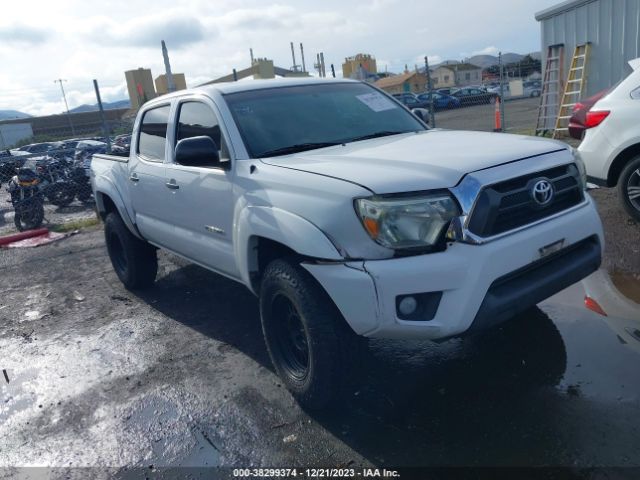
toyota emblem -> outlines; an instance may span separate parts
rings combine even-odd
[[[533,198],[540,206],[544,206],[550,203],[554,195],[554,190],[552,184],[547,180],[538,180],[534,185],[531,192]]]

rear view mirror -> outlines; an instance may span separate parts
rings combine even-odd
[[[216,167],[220,165],[220,160],[218,147],[210,136],[197,136],[179,140],[176,146],[175,153],[175,159],[176,163],[186,166],[209,167]]]

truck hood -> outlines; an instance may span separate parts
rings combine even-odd
[[[375,193],[381,194],[453,187],[468,173],[513,161],[567,149],[565,144],[536,137],[491,133],[434,129],[417,133],[410,133],[357,142],[288,155],[261,159],[267,164],[333,177],[364,186]]]

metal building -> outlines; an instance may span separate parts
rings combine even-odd
[[[564,60],[563,71],[566,78],[575,46],[590,42],[590,52],[588,61],[585,96],[590,96],[613,85],[632,71],[627,64],[629,60],[640,57],[640,0],[569,0],[537,13],[534,17],[541,23],[542,61],[545,66],[547,50],[550,45],[564,44]]]

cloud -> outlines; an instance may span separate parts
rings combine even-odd
[[[161,39],[166,41],[168,47],[179,48],[202,41],[206,37],[211,39],[217,35],[217,29],[209,27],[205,30],[203,23],[195,16],[175,13],[168,11],[164,13],[136,19],[123,23],[102,17],[90,19],[84,26],[85,35],[89,37],[93,42],[106,46],[122,46],[159,48]]]
[[[5,43],[12,43],[29,44],[33,45],[42,43],[49,38],[50,34],[47,30],[40,28],[18,23],[13,23],[15,24],[0,26],[0,42]]]
[[[500,50],[497,47],[493,46],[489,46],[477,51],[472,52],[468,55],[464,54],[461,56],[469,56],[484,55],[488,55],[497,56]]]

